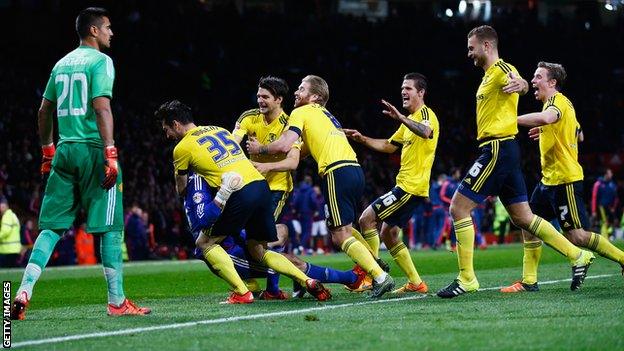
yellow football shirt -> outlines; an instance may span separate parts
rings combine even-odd
[[[413,195],[425,197],[429,197],[429,185],[431,170],[434,160],[439,134],[439,124],[435,113],[424,104],[420,109],[409,115],[408,118],[412,120],[429,126],[433,131],[433,138],[427,139],[418,136],[402,123],[398,129],[387,141],[395,145],[399,144],[402,145],[400,170],[396,178],[396,184],[405,191]]]
[[[303,143],[309,148],[310,153],[317,163],[319,175],[323,176],[329,171],[344,166],[358,164],[356,155],[345,135],[340,124],[333,115],[322,106],[317,104],[308,104],[294,109],[291,114],[289,122],[289,128],[301,136]]]
[[[268,124],[259,109],[252,109],[243,113],[237,122],[236,127],[233,134],[242,138],[246,135],[249,137],[256,137],[260,144],[266,145],[278,139],[286,128],[288,124],[289,116],[284,112],[277,118]],[[282,171],[280,172],[270,172],[265,175],[266,179],[269,184],[270,190],[290,192],[293,188],[293,183],[290,171]],[[286,154],[281,153],[272,155],[266,154],[261,154],[249,155],[252,161],[264,163],[273,162],[277,162],[285,159]],[[301,142],[296,142],[293,146],[293,148],[301,149]]]
[[[237,172],[242,176],[244,185],[254,181],[264,179],[245,155],[242,149],[232,137],[229,131],[217,126],[198,126],[188,131],[175,147],[173,153],[174,170],[176,175],[183,174],[191,170],[205,178],[209,185],[214,188],[220,186],[222,174],[229,171]]]
[[[549,109],[557,113],[558,120],[554,123],[540,127],[540,134],[539,143],[541,159],[542,177],[542,183],[550,186],[563,184],[578,181],[583,179],[583,171],[581,166],[578,161],[578,135],[580,131],[580,126],[576,118],[575,110],[570,100],[561,93],[558,92],[544,103],[543,111]]]
[[[518,77],[520,75],[515,67],[500,59],[486,70],[476,95],[477,140],[482,140],[488,138],[499,138],[512,136],[518,134],[517,119],[517,110],[519,97],[519,93],[508,94],[503,92],[502,89],[508,82],[508,74],[513,71]]]

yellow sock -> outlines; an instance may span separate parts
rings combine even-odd
[[[208,261],[216,273],[232,287],[233,291],[239,294],[246,294],[249,290],[236,271],[232,260],[225,250],[219,245],[212,245],[204,250],[203,253],[204,258]]]
[[[542,250],[542,241],[528,241],[523,244],[524,248],[523,265],[522,282],[528,284],[533,284],[537,282],[537,272]]]
[[[458,263],[460,271],[458,278],[464,283],[468,283],[476,279],[473,266],[473,258],[475,234],[473,222],[471,217],[466,217],[468,218],[461,219],[453,223],[457,240],[457,251]]]
[[[370,246],[359,231],[353,227],[352,228],[352,234],[354,238],[364,245],[366,249],[374,255],[375,255],[372,248]]]
[[[365,230],[362,235],[364,239],[368,244],[371,249],[371,252],[375,258],[379,258],[380,237],[377,229],[368,229],[370,230]]]
[[[374,278],[376,278],[384,274],[384,272],[377,263],[370,252],[366,248],[363,244],[358,241],[353,237],[351,237],[342,242],[341,248],[351,259]]]
[[[300,270],[291,262],[287,258],[280,254],[270,250],[266,250],[264,255],[262,259],[262,263],[271,268],[277,272],[285,275],[300,283],[304,287],[306,284],[306,280],[310,279],[307,275]]]
[[[538,237],[545,243],[569,259],[573,263],[578,259],[582,251],[571,243],[548,222],[538,216],[534,216],[529,227],[529,232]]]
[[[602,256],[618,263],[621,265],[624,265],[624,252],[615,246],[607,239],[599,234],[594,233],[590,233],[590,238],[587,247],[589,249],[596,252]]]
[[[404,243],[400,242],[389,250],[394,260],[401,269],[406,275],[411,283],[418,285],[422,282],[422,280],[419,275],[411,258],[410,253]]]

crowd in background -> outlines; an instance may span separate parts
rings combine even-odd
[[[466,33],[478,23],[436,15],[430,4],[403,2],[391,5],[388,18],[376,21],[342,15],[318,2],[285,2],[283,13],[257,9],[244,12],[228,1],[219,6],[194,1],[110,3],[114,35],[109,54],[115,62],[116,78],[112,103],[115,122],[115,137],[123,170],[126,237],[129,259],[168,257],[186,258],[193,243],[179,199],[175,194],[171,161],[172,142],[167,140],[153,116],[154,109],[166,99],[177,98],[194,107],[197,124],[216,124],[231,130],[240,112],[255,107],[257,79],[268,74],[285,78],[294,90],[305,74],[317,74],[327,79],[330,89],[329,110],[347,127],[377,138],[388,138],[399,125],[381,114],[381,97],[399,105],[402,76],[411,70],[424,73],[430,82],[425,101],[436,113],[442,129],[431,180],[435,185],[440,174],[450,174],[455,167],[464,172],[476,155],[474,108],[474,95],[482,74],[466,57]],[[512,5],[494,10],[491,23],[499,32],[501,57],[514,65],[529,80],[539,60],[563,63],[569,74],[563,91],[572,101],[586,137],[580,148],[580,159],[585,171],[587,203],[591,209],[591,193],[596,180],[611,167],[616,181],[623,179],[624,135],[624,66],[624,19],[620,15],[615,24],[605,25],[594,7],[580,6],[571,18],[553,10],[545,24],[534,9]],[[71,24],[79,8],[70,2],[13,2],[0,9],[0,22],[12,27],[16,34],[2,38],[11,49],[0,55],[0,104],[0,194],[6,197],[22,223],[22,245],[34,242],[42,188],[39,170],[41,153],[37,132],[36,114],[47,78],[54,63],[78,44]],[[331,252],[330,241],[308,234],[309,225],[322,222],[322,201],[316,188],[319,183],[313,160],[305,159],[295,174],[297,188],[293,194],[286,219],[298,219],[302,234],[293,237],[293,249],[300,253]],[[399,154],[381,155],[354,144],[367,181],[361,208],[392,188],[399,165]],[[438,220],[425,221],[445,208],[432,206],[418,211],[404,232],[412,247],[437,247],[430,233],[439,227]],[[81,259],[74,248],[82,243],[97,245],[97,238],[82,237],[80,220],[61,243],[53,261],[59,264],[96,261],[99,249]],[[539,150],[522,129],[518,137],[522,146],[523,166],[528,190],[539,180]],[[495,202],[487,202],[481,227],[484,233],[495,231]],[[520,99],[519,112],[535,111],[542,107],[529,95]],[[613,223],[620,221],[624,201],[614,204]],[[623,182],[616,182],[616,199],[624,197]],[[286,100],[286,112],[292,109],[292,98]],[[297,225],[291,225],[291,233],[297,233]],[[32,31],[34,24],[45,31]]]

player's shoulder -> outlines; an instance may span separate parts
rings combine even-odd
[[[237,120],[237,123],[241,123],[246,119],[250,120],[255,122],[259,117],[262,117],[262,115],[259,108],[254,108],[245,111],[241,113]]]
[[[517,71],[516,67],[509,63],[504,61],[503,59],[499,59],[494,65],[497,69],[496,71],[499,73],[505,74],[506,75],[511,72],[517,72]]]

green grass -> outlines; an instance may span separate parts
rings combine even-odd
[[[589,276],[609,275],[586,280],[580,291],[570,292],[568,280],[540,286],[540,292],[507,295],[494,290],[486,290],[445,301],[432,295],[419,299],[399,300],[388,297],[374,304],[362,294],[347,293],[340,285],[331,286],[334,296],[331,302],[319,303],[311,299],[266,302],[258,301],[252,305],[234,306],[217,304],[227,296],[225,284],[212,275],[201,262],[153,262],[125,265],[125,295],[153,309],[152,316],[112,318],[105,315],[106,287],[100,267],[72,268],[53,268],[45,271],[36,287],[26,320],[13,322],[13,343],[57,337],[262,314],[284,311],[299,311],[293,314],[197,325],[186,327],[137,332],[125,335],[90,338],[24,347],[41,350],[230,350],[234,349],[257,350],[381,350],[538,350],[624,350],[624,318],[623,281],[617,264],[599,257],[589,271]],[[496,287],[515,281],[521,274],[522,247],[517,244],[475,252],[475,266],[482,288]],[[456,277],[456,257],[453,253],[428,251],[412,253],[416,266],[433,293]],[[570,269],[565,260],[545,247],[539,273],[540,282],[569,279]],[[352,265],[344,254],[308,258],[314,263],[348,270]],[[21,270],[0,270],[2,280],[11,280],[15,291],[21,278]],[[405,282],[394,264],[391,272],[399,283]],[[282,279],[283,288],[290,290],[289,279]],[[386,253],[385,260],[392,261]]]

